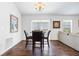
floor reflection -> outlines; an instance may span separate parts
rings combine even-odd
[[[21,42],[15,46],[5,53],[4,52],[3,56],[79,56],[79,52],[65,45],[58,41],[50,41],[50,49],[48,46],[46,41],[44,45],[44,50],[41,51],[39,42],[37,45],[36,43],[37,47],[36,45],[34,52],[32,49],[32,42],[28,42],[30,43],[28,45],[26,49],[25,46],[25,41],[23,41]]]

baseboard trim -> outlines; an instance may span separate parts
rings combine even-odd
[[[21,39],[20,41],[19,41],[10,47],[5,50],[1,53],[0,52],[0,57],[2,55],[13,47],[22,41]]]
[[[71,48],[76,51],[79,52],[79,51],[75,49],[70,46],[69,46],[68,45],[64,43],[59,40],[58,41],[64,45],[68,46],[69,48]]]

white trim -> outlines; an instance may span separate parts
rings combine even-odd
[[[21,40],[19,41],[10,47],[6,49],[1,53],[0,54],[1,56],[3,54],[10,49],[16,45],[20,42],[21,42]]]
[[[48,20],[32,20],[32,22],[51,22]]]

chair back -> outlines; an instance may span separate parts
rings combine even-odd
[[[27,40],[27,34],[25,30],[24,29],[24,33]]]
[[[51,31],[52,30],[49,30],[47,36],[48,39]]]
[[[32,31],[32,37],[34,41],[41,41],[42,39],[42,33],[43,35],[42,31]]]

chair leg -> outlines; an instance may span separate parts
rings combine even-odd
[[[25,49],[27,47],[28,41],[29,40],[26,40]]]
[[[49,44],[49,40],[47,38],[48,47],[50,47]]]
[[[43,40],[43,51],[44,49],[44,38]]]
[[[42,41],[40,44],[41,48],[41,53],[42,51]]]
[[[34,54],[35,43],[33,40],[32,47],[32,51]]]

